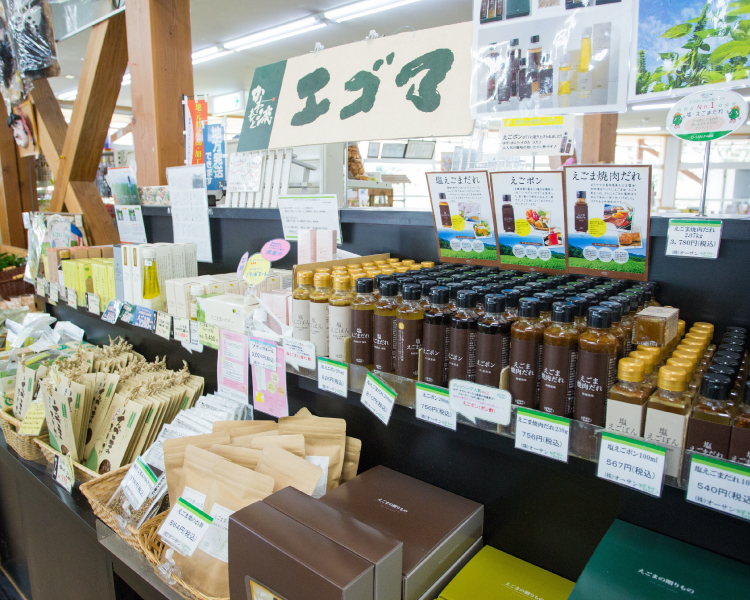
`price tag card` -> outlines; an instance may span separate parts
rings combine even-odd
[[[72,457],[69,455],[61,456],[55,453],[53,467],[53,477],[56,483],[60,485],[69,493],[71,492],[75,481],[75,472]]]
[[[297,369],[304,368],[314,370],[316,365],[315,343],[290,337],[285,337],[283,342],[285,353],[285,360],[287,364]]]
[[[174,317],[173,321],[174,325],[174,339],[178,341],[189,343],[190,341],[190,326],[191,320],[184,318]]]
[[[382,422],[387,426],[389,422],[395,402],[397,394],[393,389],[372,373],[368,372],[362,394],[361,399],[362,404],[367,408]]]
[[[67,286],[67,303],[69,307],[73,308],[77,308],[77,298],[75,289]]]
[[[199,545],[214,519],[184,499],[180,497],[168,514],[158,532],[161,539],[168,545],[183,556],[190,557]]]
[[[716,259],[719,253],[722,230],[722,220],[692,220],[670,219],[668,229],[668,239],[666,252],[667,256]]]
[[[510,424],[511,416],[511,394],[507,391],[462,380],[454,379],[449,382],[449,401],[452,409],[474,423],[479,419],[506,426]]]
[[[654,444],[604,431],[601,440],[597,476],[637,490],[656,497],[660,497],[662,488],[666,457],[666,449]]]
[[[118,300],[110,300],[106,308],[101,317],[105,321],[110,323],[114,325],[119,317],[123,307],[123,302]]]
[[[135,461],[125,476],[122,483],[124,493],[131,505],[131,510],[138,510],[156,486],[158,479],[151,468],[141,457],[137,457]]]
[[[146,329],[153,332],[155,325],[155,311],[151,309],[141,306],[135,306],[136,309],[133,315],[132,322],[134,326]]]
[[[161,337],[168,340],[171,338],[172,320],[172,316],[166,313],[157,310],[157,317],[155,333]]]
[[[322,357],[318,357],[318,388],[323,391],[327,391],[343,397],[348,397],[348,364]]]
[[[46,421],[45,409],[43,401],[37,400],[30,405],[18,430],[16,434],[23,436],[39,436]]]
[[[692,454],[686,500],[750,521],[750,467],[722,460],[699,454]]]
[[[198,322],[198,340],[200,344],[216,349],[219,349],[219,328],[216,326],[207,324],[202,322]]]
[[[46,280],[42,277],[36,277],[36,294],[45,298],[46,294]]]
[[[125,322],[127,324],[132,324],[133,322],[136,306],[127,302],[126,301],[123,305],[122,311],[120,317],[121,321]]]
[[[100,299],[98,295],[94,293],[87,293],[87,306],[88,312],[95,314],[98,316],[100,315]]]
[[[570,420],[565,418],[521,407],[517,407],[515,448],[523,450],[564,462],[568,462],[568,456],[570,425]]]
[[[445,388],[419,382],[416,382],[416,418],[425,421],[456,431],[456,413],[451,407],[449,399],[449,390]]]
[[[67,302],[67,288],[64,286],[60,286],[58,283],[58,295],[59,301],[66,302]]]
[[[56,305],[59,301],[60,297],[59,296],[60,289],[58,283],[50,283],[49,290],[49,300],[51,304]]]
[[[274,342],[253,337],[249,337],[249,359],[251,365],[264,368],[275,371],[277,367],[276,357],[277,353],[277,346]]]

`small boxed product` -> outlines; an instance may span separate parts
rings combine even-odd
[[[403,542],[402,588],[402,600],[417,600],[423,597],[447,571],[481,540],[483,524],[483,505],[382,466],[378,466],[354,478],[323,496],[320,501],[367,524],[388,536]]]
[[[200,310],[203,314],[204,321],[208,324],[239,333],[244,333],[244,321],[246,316],[258,302],[254,300],[249,306],[245,302],[245,298],[236,294],[222,294],[217,296],[208,295],[199,297],[197,301]]]
[[[289,517],[340,545],[373,565],[374,569],[374,585],[373,596],[374,600],[401,600],[402,543],[381,533],[375,529],[291,487],[287,487],[265,498],[264,502]]]
[[[574,587],[574,583],[561,577],[494,548],[487,546],[478,552],[445,588],[439,596],[439,600],[516,600],[520,597],[525,598],[542,598],[546,600],[566,600]]]
[[[633,333],[633,345],[639,345],[660,347],[664,347],[677,336],[679,315],[679,310],[674,308],[658,307],[648,307],[636,315]]]
[[[337,230],[316,230],[316,262],[330,261],[335,260],[337,253]]]
[[[298,238],[297,242],[298,248],[298,264],[307,264],[316,262],[316,231],[308,229],[300,229],[298,232]]]
[[[229,520],[228,543],[230,597],[269,600],[275,597],[285,600],[373,600],[374,570],[372,563],[325,536],[263,502],[257,502],[232,514]]]

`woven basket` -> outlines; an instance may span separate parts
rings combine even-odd
[[[164,554],[168,548],[159,537],[157,533],[169,511],[160,514],[145,522],[139,530],[138,535],[141,550],[155,569],[164,562]],[[172,578],[175,582],[174,591],[187,600],[229,600],[229,598],[219,598],[206,596],[173,574]]]
[[[49,444],[49,436],[47,435],[35,439],[36,444],[38,445],[46,460],[49,465],[53,465],[55,455],[59,456],[63,456],[61,453],[53,449]],[[84,483],[100,477],[100,475],[80,464],[74,461],[75,479],[80,483]]]
[[[131,466],[127,465],[80,485],[80,491],[87,498],[95,515],[111,529],[121,537],[132,547],[140,552],[141,548],[138,539],[138,530],[128,525],[126,526],[131,535],[126,537],[121,529],[114,513],[106,505],[115,493]]]
[[[6,299],[18,296],[32,294],[34,293],[34,285],[23,280],[25,266],[0,271],[0,296]]]
[[[17,434],[17,430],[21,426],[21,422],[12,416],[12,407],[4,407],[0,413],[0,418],[2,421],[2,430],[7,443],[18,455],[27,460],[32,461],[42,459],[43,457],[42,451],[36,443],[37,436],[22,436]]]

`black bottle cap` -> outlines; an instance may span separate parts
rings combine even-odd
[[[399,292],[403,292],[405,285],[410,284],[414,284],[415,282],[413,278],[409,277],[400,277],[396,279],[399,287]]]
[[[435,279],[439,286],[447,286],[447,284],[452,282],[453,281],[449,278],[445,277],[439,277]]]
[[[714,354],[714,358],[723,357],[732,359],[737,361],[741,361],[742,357],[740,353],[732,351],[724,350],[719,350]]]
[[[488,294],[484,299],[484,308],[486,313],[500,313],[504,312],[505,308],[505,297],[500,294]]]
[[[555,301],[560,301],[564,300],[566,295],[565,291],[558,289],[553,289],[555,290],[550,290],[549,292],[553,297]]]
[[[538,43],[540,39],[540,36],[538,35],[533,35],[532,37],[531,35],[530,43]]]
[[[596,295],[589,292],[582,292],[584,293],[579,293],[578,296],[583,298],[587,300],[588,304],[588,306],[593,306],[598,303],[598,299]]]
[[[726,330],[728,332],[735,332],[747,334],[747,329],[743,327],[735,326],[728,326]]]
[[[420,300],[421,296],[421,285],[414,283],[408,283],[403,286],[402,296],[403,300],[407,300],[414,301]]]
[[[404,272],[404,274],[410,277],[413,277],[420,274],[422,272],[418,269],[412,269]]]
[[[651,290],[653,295],[657,293],[659,288],[659,284],[655,281],[648,281],[642,284],[642,285],[647,287]]]
[[[587,324],[588,327],[593,328],[607,329],[611,327],[612,319],[612,312],[610,308],[602,306],[593,306],[588,309]]]
[[[588,300],[580,296],[568,296],[565,301],[574,305],[574,317],[585,317],[587,312],[588,306]]]
[[[534,293],[544,292],[545,288],[543,284],[537,281],[531,281],[526,284],[526,287],[528,287],[532,289]]]
[[[464,290],[463,283],[453,282],[446,286],[449,290],[449,295],[450,299],[455,300],[457,299],[459,291]]]
[[[594,287],[590,289],[588,293],[594,295],[596,299],[597,304],[598,303],[604,300],[607,294],[600,289]]]
[[[475,292],[477,296],[477,303],[483,303],[486,296],[491,294],[492,292],[490,287],[485,285],[476,285],[470,289]]]
[[[475,293],[471,290],[462,290],[458,292],[457,303],[457,307],[464,309],[474,309],[476,305],[477,298]]]
[[[542,278],[544,274],[540,273],[528,273],[525,275],[528,280],[532,281],[536,281]]]
[[[540,304],[540,312],[550,312],[552,309],[552,304],[554,301],[554,297],[550,294],[542,292],[533,294],[533,297],[537,298]]]
[[[501,292],[505,298],[506,308],[517,308],[519,304],[520,294],[517,290],[511,289],[505,289]]]
[[[465,272],[473,271],[474,269],[475,268],[471,265],[463,265],[456,267],[457,272],[458,271]]]
[[[713,364],[720,364],[735,369],[735,372],[739,370],[740,365],[740,361],[731,358],[725,357],[716,357],[716,356],[712,360]]]
[[[379,274],[374,277],[375,288],[379,290],[380,290],[380,286],[382,282],[392,280],[392,276],[385,274]]]
[[[571,302],[554,302],[552,305],[552,315],[551,319],[553,322],[564,323],[572,323],[574,319],[576,307]]]
[[[709,372],[704,375],[701,384],[700,395],[709,399],[720,400],[728,400],[730,390],[732,386],[732,380],[729,376],[722,374]]]
[[[489,286],[492,294],[502,294],[502,290],[506,288],[506,286],[501,283],[495,283]]]
[[[416,283],[420,283],[424,280],[432,280],[433,278],[428,275],[422,274],[418,275],[411,276],[414,280]],[[420,273],[422,273],[421,270]]]
[[[462,283],[464,284],[465,288],[466,289],[470,289],[474,286],[476,285],[480,285],[480,282],[472,278],[468,278],[470,279],[465,279]]]
[[[721,344],[728,343],[746,346],[747,344],[746,336],[744,334],[734,333],[727,333],[723,336]]]
[[[633,295],[636,297],[638,306],[644,306],[644,291],[640,288],[631,288],[622,293],[628,295]]]
[[[373,279],[369,278],[359,278],[356,282],[356,292],[359,294],[368,294],[372,293],[374,284]]]
[[[744,353],[744,347],[738,344],[723,343],[718,346],[718,351],[726,351],[735,352],[741,355]]]
[[[427,298],[432,288],[436,287],[439,284],[434,280],[429,279],[425,279],[417,283],[421,286],[421,293],[422,297]]]
[[[399,289],[398,282],[391,280],[386,280],[380,283],[380,292],[382,297],[396,297]]]
[[[621,303],[623,307],[623,313],[637,310],[637,298],[634,296],[617,295],[609,298],[610,301],[616,301]]]
[[[622,318],[622,306],[619,302],[605,301],[601,302],[601,306],[604,306],[610,309],[612,313],[612,323],[619,323]]]
[[[521,295],[521,297],[526,296],[530,297],[533,295],[534,291],[533,289],[525,285],[519,285],[514,287],[514,289],[518,291]]]
[[[540,303],[538,299],[533,297],[524,297],[519,299],[519,305],[518,312],[520,317],[525,318],[538,318],[540,313]]]
[[[515,38],[511,40],[510,45],[511,47],[518,46],[519,44],[519,39],[517,38]]]
[[[735,369],[725,365],[719,364],[712,364],[708,367],[706,375],[709,373],[715,373],[725,375],[729,377],[735,377],[736,373]]]
[[[502,202],[507,203],[511,203],[512,199],[512,196],[508,194],[502,196]]]
[[[584,283],[579,281],[575,282],[568,283],[568,287],[573,287],[576,291],[581,292],[588,290],[588,286]]]
[[[468,278],[466,275],[459,273],[451,276],[451,280],[454,282],[461,282]]]
[[[577,191],[576,194],[576,198],[579,198],[586,199],[586,192],[584,191]]]
[[[638,289],[642,290],[644,302],[646,303],[650,302],[653,296],[652,290],[647,287],[642,286],[638,288]]]
[[[449,302],[450,297],[449,288],[441,286],[436,286],[431,289],[430,294],[430,302],[433,304],[444,305]]]

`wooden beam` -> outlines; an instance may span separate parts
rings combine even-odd
[[[618,115],[614,114],[593,114],[584,116],[582,148],[580,154],[582,164],[613,163],[615,159],[616,134]]]
[[[93,245],[107,245],[119,243],[119,235],[117,229],[104,204],[94,181],[69,181],[65,199],[65,203],[69,212],[84,214],[84,225],[87,231],[89,243]]]
[[[39,79],[34,82],[34,86],[31,91],[31,97],[35,108],[39,135],[39,146],[53,173],[57,173],[68,127],[56,98],[47,79]]]
[[[12,133],[12,129],[7,126],[8,114],[4,103],[0,98],[0,236],[4,244],[22,247],[26,244],[25,230],[23,226],[22,213],[22,203],[18,179],[17,146]]]
[[[190,3],[183,0],[128,0],[128,7],[126,11],[134,122],[134,141],[136,160],[138,167],[138,185],[143,186],[167,185],[166,168],[184,165],[183,113],[181,102],[182,95],[193,96],[192,48],[190,20]]]

